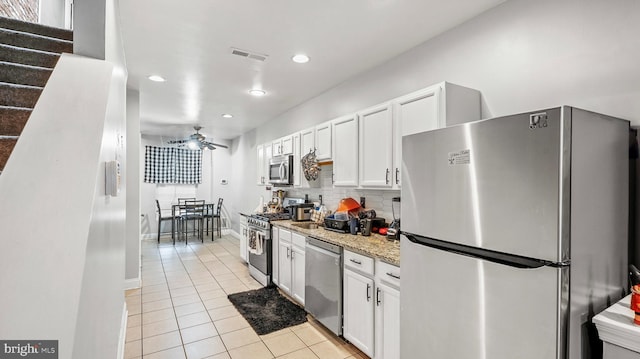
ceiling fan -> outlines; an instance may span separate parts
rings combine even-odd
[[[224,148],[228,148],[228,146],[216,143],[205,141],[206,137],[198,132],[203,128],[200,126],[196,126],[192,127],[196,130],[196,133],[189,136],[188,138],[180,140],[171,140],[167,142],[170,144],[178,144],[178,146],[186,146],[190,149],[195,150],[199,149],[202,150],[206,149],[213,150],[219,147]]]

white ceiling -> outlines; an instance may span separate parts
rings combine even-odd
[[[191,127],[196,124],[204,126],[202,133],[215,139],[231,139],[360,73],[372,68],[506,0],[198,0],[180,1],[172,0],[120,1],[123,35],[130,86],[140,90],[141,133],[181,137],[193,132]],[[231,55],[231,46],[268,55],[267,61],[263,62]],[[312,58],[308,64],[295,64],[290,57],[297,53],[305,53]],[[268,91],[266,96],[258,98],[249,95],[248,90],[254,87]],[[157,73],[167,80],[163,83],[154,83],[146,78]],[[222,113],[233,113],[233,119],[221,118]]]

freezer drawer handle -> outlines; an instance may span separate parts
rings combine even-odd
[[[362,265],[362,262],[354,259],[350,259],[350,261],[356,264],[361,265]]]
[[[391,277],[395,278],[396,279],[400,279],[400,276],[396,275],[392,274],[394,273],[388,272],[386,274]]]
[[[555,262],[527,257],[511,254],[459,244],[421,236],[409,233],[403,231],[402,234],[406,236],[410,241],[417,244],[444,251],[467,256],[492,262],[513,267],[527,269],[533,269],[545,266],[558,268],[565,267],[570,265],[570,261]]]

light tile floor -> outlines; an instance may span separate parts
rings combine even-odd
[[[212,241],[205,239],[204,244],[195,241],[187,245],[177,242],[174,248],[169,237],[162,237],[160,245],[154,240],[142,240],[142,288],[125,292],[129,314],[125,350],[125,359],[139,358],[152,359],[192,359],[199,358],[222,359],[252,359],[275,358],[298,359],[354,359],[367,357],[356,348],[330,332],[312,318],[306,323],[261,336],[257,335],[228,299],[226,295],[262,287],[249,274],[247,266],[239,257],[239,241],[230,235]]]

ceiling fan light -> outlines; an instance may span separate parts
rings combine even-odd
[[[199,143],[197,140],[191,140],[187,142],[187,147],[192,150],[196,150],[200,148]]]

